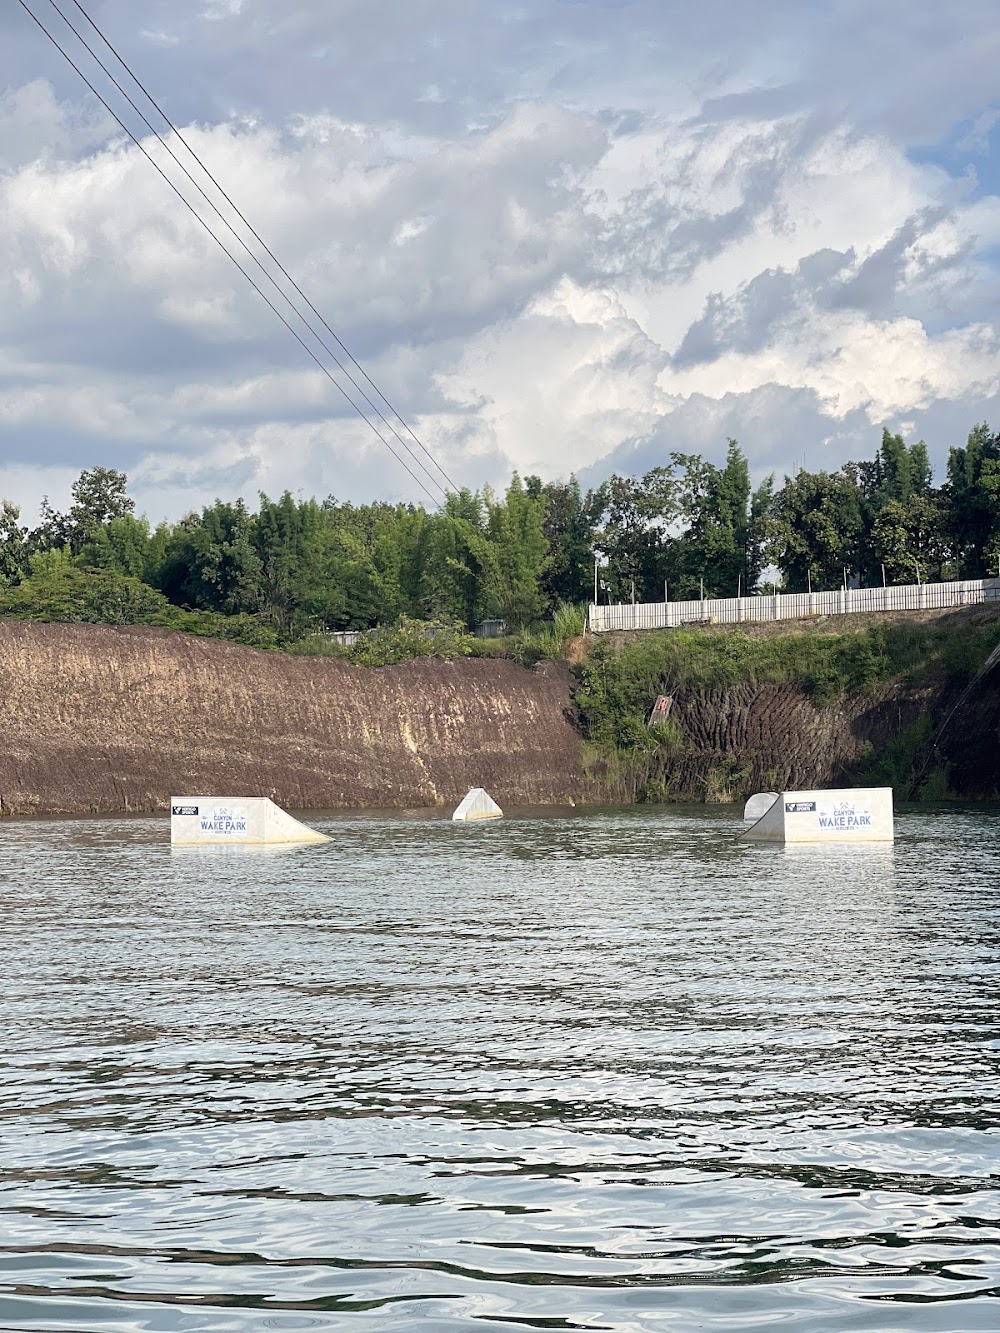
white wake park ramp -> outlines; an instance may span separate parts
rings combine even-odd
[[[893,812],[893,793],[891,788],[857,788],[851,789],[798,791],[766,795],[770,802],[757,821],[739,836],[748,840],[778,843],[821,843],[892,842],[894,837]],[[747,810],[756,798],[751,798]]]
[[[503,812],[499,805],[494,801],[484,789],[480,788],[471,789],[455,811],[452,817],[453,821],[469,822],[503,818]]]
[[[176,845],[270,845],[319,843],[330,841],[327,837],[297,820],[268,799],[208,796],[171,798],[171,844]]]

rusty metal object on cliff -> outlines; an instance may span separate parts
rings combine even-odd
[[[649,718],[647,726],[651,727],[656,724],[666,721],[670,715],[673,703],[673,695],[662,695],[657,698]]]

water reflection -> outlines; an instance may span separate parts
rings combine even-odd
[[[518,817],[474,829],[423,816],[311,820],[335,841],[306,849],[168,849],[165,820],[2,824],[3,961],[0,1176],[0,1329],[133,1330],[592,1328],[634,1329],[969,1330],[994,1328],[1000,1269],[997,1170],[999,860],[990,812],[904,812],[895,848],[778,848],[735,842],[740,812],[696,809]]]

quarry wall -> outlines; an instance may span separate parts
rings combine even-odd
[[[456,804],[471,786],[484,785],[504,806],[565,804],[582,798],[585,784],[568,671],[556,667],[530,672],[506,660],[416,661],[372,671],[334,659],[289,656],[156,629],[1,621],[0,626],[0,800],[6,813],[100,813],[167,810],[171,792],[212,792],[267,796],[289,809],[422,807]]]

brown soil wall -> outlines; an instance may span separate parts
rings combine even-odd
[[[585,785],[568,670],[528,671],[507,660],[468,660],[449,664],[425,659],[371,672],[336,660],[269,653],[156,629],[32,624],[0,621],[0,801],[5,812],[73,813],[165,810],[171,795],[233,793],[268,796],[290,809],[422,807],[458,802],[471,786],[484,785],[502,805],[564,804],[581,799]]]
[[[0,622],[0,812],[51,814],[165,810],[172,795],[220,794],[267,795],[289,809],[362,809],[455,805],[472,785],[483,785],[505,806],[633,800],[645,794],[667,800],[741,800],[749,791],[848,785],[863,779],[871,757],[927,717],[935,743],[914,756],[918,776],[943,766],[951,792],[970,800],[1000,796],[1000,669],[988,674],[969,692],[931,685],[907,691],[888,686],[878,693],[817,708],[805,690],[789,684],[678,691],[671,716],[683,739],[683,753],[623,779],[599,763],[585,773],[569,670],[551,665],[530,672],[506,660],[418,661],[372,671],[334,660],[269,653],[161,630]]]

